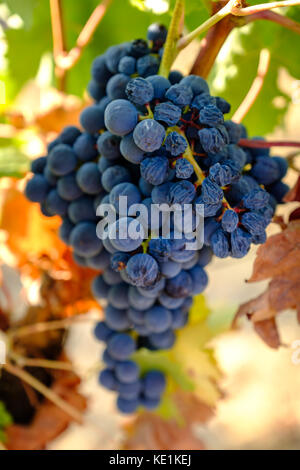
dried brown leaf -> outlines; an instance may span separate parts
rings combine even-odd
[[[280,348],[279,347],[281,343],[275,318],[269,318],[271,319],[261,320],[263,321],[254,322],[254,328],[255,330],[264,342],[270,347],[274,349]]]
[[[213,416],[213,410],[190,393],[179,391],[174,396],[174,400],[179,411],[184,421],[183,425],[178,424],[174,419],[167,421],[152,413],[146,412],[138,416],[134,422],[127,426],[128,437],[125,442],[124,446],[126,450],[175,450],[181,449],[188,450],[202,450],[205,448],[203,442],[195,435],[194,426],[197,423],[203,423],[207,421]]]
[[[52,403],[46,400],[38,408],[32,422],[29,426],[13,425],[9,426],[6,430],[7,441],[5,446],[9,450],[42,450],[50,442],[63,432],[68,426],[72,420],[69,415]],[[57,393],[57,394],[77,409],[83,411],[86,407],[86,399],[76,391],[81,380],[76,375],[70,372],[59,372],[51,389]]]
[[[300,225],[299,221],[292,221],[287,228],[287,229],[278,234],[271,236],[264,245],[260,246],[257,252],[257,256],[255,261],[252,275],[248,282],[254,282],[282,275],[286,278],[286,272],[300,265]]]

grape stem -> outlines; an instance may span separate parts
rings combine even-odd
[[[262,148],[281,147],[293,147],[300,148],[300,141],[268,141],[249,139],[244,138],[239,140],[238,145],[239,145],[243,147],[256,148]]]
[[[84,49],[89,43],[98,26],[103,18],[112,1],[113,0],[104,0],[94,9],[89,18],[83,27],[77,39],[74,47],[68,52],[66,46],[64,26],[62,7],[61,0],[50,0],[51,20],[52,28],[54,61],[56,66],[55,72],[59,82],[59,88],[62,92],[65,88],[66,82],[66,72],[72,68],[77,63],[81,56]]]
[[[63,399],[56,393],[52,390],[47,387],[41,382],[34,377],[26,371],[10,363],[8,363],[3,365],[3,368],[9,373],[17,377],[29,385],[44,396],[46,398],[60,408],[66,413],[79,423],[82,424],[83,419],[81,413],[75,408]]]
[[[244,118],[251,108],[258,97],[262,89],[266,75],[268,71],[270,63],[270,52],[266,49],[262,49],[260,53],[257,74],[246,96],[234,114],[232,120],[237,123],[241,123]]]
[[[166,42],[164,46],[164,51],[159,71],[160,75],[168,78],[171,67],[175,59],[177,54],[176,45],[178,40],[180,36],[180,31],[183,26],[185,0],[176,0],[176,2],[173,13],[167,36]]]
[[[205,177],[200,167],[196,161],[193,155],[193,153],[183,131],[182,130],[178,132],[185,138],[187,143],[187,147],[184,153],[183,152],[183,157],[187,159],[192,165],[194,169],[194,171],[197,177],[197,180],[195,184],[198,186],[202,183],[205,178]]]

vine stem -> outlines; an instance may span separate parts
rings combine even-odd
[[[230,0],[227,4],[213,15],[201,25],[193,31],[178,41],[177,46],[178,51],[183,49],[201,34],[205,32],[220,21],[229,15],[240,17],[246,16],[259,13],[268,10],[281,7],[286,7],[300,5],[300,0],[287,0],[256,5],[248,7],[242,7],[242,0]]]
[[[172,64],[176,57],[177,52],[176,48],[176,44],[180,35],[180,27],[184,13],[185,0],[176,0],[176,2],[174,10],[169,28],[167,37],[166,42],[164,47],[164,51],[159,71],[159,74],[167,79],[169,74]]]
[[[49,360],[41,358],[29,358],[21,355],[11,350],[8,354],[10,358],[14,360],[21,368],[26,366],[31,367],[39,367],[58,370],[73,371],[74,369],[71,363],[61,361]]]
[[[211,28],[201,42],[200,50],[191,70],[191,74],[199,75],[206,79],[208,76],[214,64],[219,52],[226,40],[228,36],[235,26],[231,16],[227,16],[220,21]]]
[[[285,0],[283,1],[273,2],[255,5],[243,8],[240,8],[240,5],[237,1],[235,6],[232,7],[231,13],[236,16],[246,16],[251,14],[282,7],[287,7],[300,5],[300,0]]]
[[[62,91],[65,86],[66,72],[72,68],[77,63],[81,56],[84,49],[89,43],[91,41],[92,37],[112,2],[112,0],[104,0],[94,9],[89,18],[83,27],[77,39],[74,47],[67,53],[65,39],[63,16],[62,11],[61,0],[50,0],[51,19],[53,40],[53,45],[54,59],[56,67],[56,74],[60,82],[59,86]]]
[[[184,37],[179,40],[177,44],[177,50],[181,50],[188,46],[194,39],[211,28],[213,26],[231,13],[235,4],[237,3],[237,0],[230,0],[223,8],[218,11],[196,29]]]
[[[244,138],[239,140],[238,145],[239,145],[243,147],[256,148],[262,148],[281,147],[293,147],[300,148],[300,141],[268,141],[249,139]]]
[[[278,12],[270,11],[262,11],[250,15],[245,18],[246,22],[247,23],[251,23],[252,21],[259,20],[266,20],[274,22],[298,34],[300,34],[300,24],[288,17],[277,13]]]
[[[9,335],[10,339],[19,338],[25,336],[44,332],[54,330],[60,329],[64,329],[72,325],[83,322],[92,320],[89,318],[82,318],[72,317],[70,318],[66,318],[61,320],[57,320],[48,322],[41,322],[30,325],[23,326],[14,330],[10,330]]]
[[[260,53],[259,62],[256,76],[246,96],[234,114],[232,120],[238,123],[242,122],[242,121],[253,105],[262,89],[266,75],[268,71],[270,63],[270,52],[266,49],[262,49]]]
[[[68,414],[76,421],[80,424],[82,424],[83,420],[81,413],[52,390],[47,387],[41,382],[34,377],[26,371],[10,363],[8,363],[3,365],[3,368],[9,373],[17,377],[29,385],[33,388],[40,393],[50,401],[54,403],[57,407],[61,408],[64,412]]]

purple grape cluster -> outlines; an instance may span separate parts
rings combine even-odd
[[[265,149],[242,148],[238,141],[248,136],[244,127],[224,118],[231,106],[222,98],[211,96],[204,78],[192,75],[183,78],[179,72],[171,72],[168,79],[157,74],[167,29],[159,25],[152,25],[148,31],[148,41],[139,40],[113,47],[94,61],[89,91],[96,102],[81,113],[80,120],[83,131],[71,126],[65,128],[57,139],[49,145],[48,155],[35,160],[32,165],[33,178],[27,183],[26,194],[31,201],[40,203],[42,212],[48,216],[61,215],[60,238],[73,248],[74,258],[78,264],[90,267],[101,272],[93,281],[92,292],[97,299],[106,301],[105,320],[96,326],[95,336],[107,344],[102,358],[106,366],[100,375],[100,384],[118,393],[117,405],[122,412],[133,413],[140,405],[150,409],[157,408],[167,380],[162,372],[153,370],[143,374],[131,357],[136,349],[164,350],[173,347],[177,330],[186,326],[193,296],[203,292],[209,282],[205,269],[213,256],[241,258],[247,254],[252,244],[265,243],[265,230],[288,188],[281,180],[288,169],[285,160],[279,157],[271,157]],[[181,208],[189,204],[192,226],[189,234],[171,216],[168,237],[163,232],[162,214],[149,211],[155,204],[163,204],[168,208],[175,204]],[[193,238],[199,204],[204,208],[204,246],[200,249],[186,249]],[[98,215],[110,203],[117,215],[116,220],[108,227],[106,239],[99,239],[96,226],[105,217]],[[138,217],[130,209],[138,204],[147,209],[147,215]],[[128,206],[124,208],[119,204],[122,196],[127,196]],[[133,228],[139,236],[133,236],[129,228]]]

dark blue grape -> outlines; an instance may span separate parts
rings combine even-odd
[[[135,343],[133,339],[129,334],[120,333],[112,336],[108,341],[108,351],[111,356],[115,359],[120,361],[128,359],[135,350]]]
[[[68,207],[68,202],[60,197],[58,193],[57,189],[52,189],[48,194],[45,201],[46,206],[48,211],[53,215],[58,215],[63,216],[67,213]]]
[[[122,383],[130,383],[135,382],[138,380],[139,374],[139,366],[133,361],[128,360],[126,361],[118,362],[116,366],[115,373],[118,380]]]
[[[102,247],[102,243],[100,239],[96,236],[96,228],[95,224],[88,222],[80,222],[72,231],[70,237],[70,243],[77,254],[86,257],[93,256],[100,252]]]
[[[122,280],[119,273],[111,269],[110,265],[104,272],[102,275],[104,280],[108,285],[113,286],[114,286],[121,283],[122,281]]]
[[[87,132],[91,134],[94,134],[98,132],[102,129],[104,128],[104,113],[103,109],[99,106],[98,105],[94,105],[89,107],[88,107],[83,110],[80,116],[80,121],[81,125],[85,130]]]
[[[94,206],[94,198],[87,196],[81,196],[81,197],[71,202],[68,208],[68,215],[71,221],[75,224],[85,221],[96,221],[96,212]]]
[[[143,160],[140,166],[141,176],[149,183],[153,185],[159,185],[166,181],[168,176],[169,164],[168,159],[164,157],[151,157]]]
[[[171,85],[170,81],[164,77],[163,77],[159,75],[151,75],[146,78],[146,80],[150,82],[153,88],[154,92],[154,99],[160,99],[164,98],[166,92]]]
[[[249,174],[254,177],[259,184],[268,185],[273,183],[280,178],[280,171],[277,163],[271,158],[267,156],[262,156],[257,158],[256,162],[253,166]]]
[[[58,176],[63,176],[67,174],[72,172],[76,168],[77,162],[77,158],[74,152],[70,146],[63,144],[59,144],[51,151],[48,157],[47,165],[51,171],[53,173]]]
[[[236,229],[239,222],[239,218],[237,213],[232,210],[226,210],[223,215],[222,218],[221,224],[224,231],[227,232],[232,232]]]
[[[264,208],[268,203],[270,198],[269,194],[265,191],[259,188],[258,189],[254,189],[249,192],[248,194],[243,197],[243,203],[244,207],[249,208],[247,209],[255,210]]]
[[[100,101],[105,95],[105,86],[100,85],[99,83],[92,79],[88,84],[87,89],[90,96],[96,101]]]
[[[95,58],[92,65],[91,73],[94,80],[101,85],[106,85],[107,81],[111,77],[111,73],[106,66],[105,56],[102,55]]]
[[[178,204],[182,205],[191,203],[193,200],[195,196],[196,192],[194,185],[190,182],[186,180],[184,180],[174,184],[170,187],[169,196],[169,200],[171,204]]]
[[[175,342],[175,336],[173,331],[172,330],[168,330],[162,333],[153,333],[149,335],[149,340],[152,346],[156,348],[157,349],[171,349]]]
[[[35,174],[43,174],[45,167],[47,163],[47,158],[48,157],[44,156],[36,159],[31,162],[31,171]]]
[[[181,108],[185,107],[191,103],[193,97],[193,93],[191,88],[189,87],[191,86],[186,86],[183,82],[183,80],[180,84],[176,84],[171,86],[167,91],[165,95],[165,98],[169,100]]]
[[[114,165],[106,169],[102,175],[101,182],[103,187],[107,192],[111,192],[113,188],[114,188],[121,183],[124,183],[130,181],[131,177],[129,171],[129,170],[122,166],[118,165]]]
[[[136,287],[132,286],[129,289],[129,298],[130,306],[138,310],[143,311],[147,310],[148,308],[152,307],[155,302],[155,298],[146,297],[140,293],[138,289]]]
[[[193,290],[193,282],[191,277],[187,271],[181,271],[178,275],[171,279],[167,279],[165,291],[168,295],[175,298],[182,298],[187,296],[191,294]]]
[[[143,105],[150,102],[154,96],[154,90],[152,84],[148,81],[140,77],[138,77],[129,81],[126,88],[126,94],[129,100],[138,105]]]
[[[109,227],[109,235],[111,243],[116,250],[121,251],[128,252],[133,251],[139,247],[142,243],[144,238],[144,234],[143,229],[140,223],[136,220],[129,217],[123,217],[117,221]],[[132,235],[129,234],[132,230]]]
[[[172,322],[172,316],[170,311],[165,308],[161,306],[155,306],[145,312],[145,322],[146,326],[151,333],[161,333],[171,328]]]
[[[130,322],[128,318],[125,310],[122,310],[118,309],[111,305],[108,305],[105,310],[105,320],[108,326],[112,329],[116,331],[124,331],[130,328]],[[109,297],[108,298],[110,301]]]
[[[112,334],[113,334],[113,330],[108,327],[104,321],[102,321],[97,323],[95,328],[94,330],[94,334],[96,338],[100,341],[105,341],[105,343]]]
[[[156,280],[158,276],[159,272],[158,264],[155,259],[151,256],[147,254],[138,254],[131,257],[128,262],[126,267],[126,271],[130,279],[134,285],[142,287],[151,286]]]
[[[158,58],[152,55],[145,55],[137,60],[137,72],[140,76],[145,78],[149,76],[154,75],[158,72],[159,66],[159,62]]]
[[[116,390],[117,385],[117,381],[116,379],[113,371],[109,369],[105,369],[101,371],[99,377],[99,381],[101,385],[110,390]]]
[[[179,83],[182,80],[183,76],[181,72],[176,70],[172,70],[169,74],[169,80],[172,85]]]
[[[121,183],[114,186],[110,193],[109,198],[109,202],[113,205],[117,212],[124,216],[129,214],[126,212],[135,204],[140,203],[141,199],[141,194],[137,186],[133,185],[135,184],[124,182],[126,183]],[[127,211],[125,207],[123,209],[121,204],[120,197],[127,197]]]
[[[193,288],[192,293],[193,295],[197,295],[203,292],[207,286],[208,284],[208,277],[206,273],[203,268],[198,265],[189,270],[188,272],[192,279],[193,283]]]
[[[267,223],[265,221],[264,217],[260,214],[256,212],[252,211],[254,212],[249,212],[244,214],[241,219],[241,221],[244,227],[253,235],[257,235],[264,231],[266,227]]]
[[[107,298],[110,287],[104,280],[102,276],[100,275],[95,278],[94,279],[92,283],[92,292],[94,296],[98,299]]]
[[[49,183],[47,181],[43,175],[36,174],[32,179],[28,181],[25,190],[25,194],[28,199],[33,202],[37,202],[41,203],[45,200],[50,189]]]
[[[128,293],[128,286],[126,283],[122,283],[111,287],[111,288],[108,295],[108,300],[110,304],[114,307],[118,309],[125,309],[129,308]]]
[[[181,158],[176,161],[176,167],[175,165],[176,172],[176,176],[177,178],[186,179],[190,178],[194,172],[194,169],[191,163],[186,159],[185,158]]]
[[[201,144],[206,152],[214,154],[222,150],[226,142],[225,138],[222,134],[219,129],[215,128],[202,128],[198,133]]]
[[[87,259],[87,263],[90,268],[97,270],[105,270],[110,264],[110,255],[106,250],[102,250],[100,253],[94,256]]]
[[[123,74],[125,74],[129,76],[135,73],[136,69],[136,60],[134,57],[128,56],[124,56],[120,61],[118,67],[118,71]]]
[[[207,93],[203,93],[199,95],[196,95],[192,102],[192,107],[195,108],[200,111],[205,107],[208,106],[214,106],[216,103],[216,99],[209,94]]]
[[[210,240],[211,246],[214,253],[217,257],[221,258],[225,258],[230,255],[229,254],[230,251],[228,239],[225,232],[220,228],[219,228],[211,235]]]
[[[159,149],[161,146],[165,137],[165,131],[164,127],[153,119],[145,119],[138,124],[135,128],[133,133],[133,137],[136,145],[141,149],[146,152],[152,152]]]
[[[73,149],[78,158],[82,161],[89,161],[94,159],[97,157],[98,153],[96,146],[96,141],[95,137],[87,133],[82,133],[76,140],[74,144]]]
[[[186,139],[177,132],[175,131],[170,133],[169,133],[166,139],[165,144],[167,151],[171,153],[171,155],[176,156],[180,155],[180,154],[184,153],[187,148],[188,145]]]
[[[221,124],[223,124],[224,120],[222,112],[215,106],[213,105],[207,105],[200,110],[199,117],[199,122],[204,125],[207,125],[212,127],[217,126]]]
[[[134,413],[137,409],[139,405],[139,403],[138,399],[131,399],[131,400],[123,398],[120,395],[117,400],[117,407],[119,410],[120,411],[125,414],[130,414]]]
[[[70,235],[74,226],[74,224],[66,217],[65,217],[59,229],[59,236],[64,243],[69,244],[70,242]]]
[[[132,133],[130,133],[122,138],[120,145],[120,151],[124,158],[130,162],[132,163],[139,164],[143,159],[145,155],[145,153],[135,144]]]
[[[119,136],[123,136],[133,131],[138,121],[138,113],[136,109],[133,104],[126,100],[120,99],[121,100],[116,100],[109,103],[105,111],[104,119],[105,121],[105,125],[111,133]]]
[[[83,164],[77,172],[76,176],[76,180],[81,190],[87,194],[92,195],[98,194],[102,190],[101,179],[101,174],[98,168],[97,163],[92,162],[88,162]]]
[[[105,64],[107,68],[112,74],[117,74],[118,70],[119,63],[122,57],[126,55],[128,51],[129,45],[128,43],[118,45],[109,47],[106,52],[104,57],[105,59]]]
[[[229,138],[230,144],[237,144],[241,138],[242,134],[242,130],[241,125],[234,122],[230,120],[226,121],[225,121],[224,125],[227,131]]]
[[[202,93],[206,93],[209,94],[209,88],[207,83],[202,77],[195,75],[189,75],[181,80],[181,84],[190,87],[195,95],[198,95]]]
[[[112,100],[122,99],[126,99],[126,90],[125,92],[128,82],[130,81],[130,77],[124,74],[119,73],[110,78],[107,84],[106,89],[107,96]]]
[[[170,102],[165,102],[159,104],[155,106],[154,112],[154,116],[155,120],[160,121],[168,125],[169,126],[175,126],[180,119],[181,115],[181,109],[177,106],[174,104]]]
[[[245,256],[248,252],[250,248],[251,242],[251,235],[250,235],[238,227],[231,235],[231,256],[235,258],[241,258]]]
[[[147,42],[143,39],[135,39],[137,40],[133,40],[129,45],[128,53],[132,56],[136,58],[142,57],[149,54],[149,48]]]

